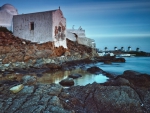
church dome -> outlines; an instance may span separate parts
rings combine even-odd
[[[10,4],[4,4],[1,8],[1,10],[4,10],[13,15],[17,15],[18,13],[17,9],[13,6]]]

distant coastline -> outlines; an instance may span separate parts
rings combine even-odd
[[[130,46],[132,50],[136,51],[137,46],[139,48],[141,49],[139,50],[145,52],[150,53],[150,46],[149,41],[150,43],[150,37],[105,37],[107,38],[103,37],[90,37],[94,39],[96,43],[96,47],[101,50],[104,50],[105,46],[106,48],[107,46],[108,50],[114,50],[114,47],[118,47],[116,48],[121,49],[121,47],[124,47],[124,50],[127,50],[129,46]]]

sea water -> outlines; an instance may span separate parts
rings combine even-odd
[[[113,63],[110,65],[108,65],[101,63],[96,64],[97,66],[105,71],[106,71],[115,75],[117,75],[124,74],[122,73],[126,70],[132,70],[142,73],[150,74],[150,57],[125,57],[126,62],[124,63]]]

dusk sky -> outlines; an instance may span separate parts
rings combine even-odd
[[[147,1],[143,0],[73,0],[75,1],[67,0],[0,0],[0,4],[1,6],[6,3],[12,4],[12,5],[18,9],[19,14],[26,13],[38,12],[56,9],[60,6],[67,20],[67,28],[72,28],[73,25],[75,25],[74,28],[78,28],[82,25],[82,28],[86,30],[86,33],[87,37],[107,37],[134,36],[150,36],[150,1],[148,0]]]
[[[50,10],[58,9],[59,5],[63,13],[67,20],[67,29],[71,29],[74,24],[74,28],[77,29],[81,26],[82,28],[86,30],[86,36],[90,38],[95,38],[116,37],[150,37],[150,0],[0,0],[0,6],[7,3],[11,4],[16,8],[18,9],[19,14],[25,13],[40,12]]]

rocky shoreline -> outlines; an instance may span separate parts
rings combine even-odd
[[[72,86],[69,88],[65,88],[58,84],[30,84],[27,81],[23,89],[18,93],[14,94],[9,91],[10,87],[10,85],[4,84],[0,84],[0,109],[1,113],[23,113],[27,112],[30,113],[34,112],[39,113],[91,113],[114,113],[118,112],[125,113],[149,113],[150,111],[150,75],[140,73],[128,70],[129,71],[126,71],[121,75],[105,83],[99,84],[97,83],[89,84],[85,86]]]
[[[90,48],[76,43],[69,40],[67,42],[68,49],[60,47],[58,48],[54,48],[52,43],[49,42],[42,44],[31,43],[31,42],[15,37],[9,33],[0,32],[0,49],[3,51],[0,51],[0,112],[3,113],[61,113],[114,113],[118,112],[123,113],[150,113],[150,75],[140,73],[132,71],[125,71],[123,74],[116,77],[111,74],[106,72],[99,68],[95,66],[90,67],[86,68],[87,65],[94,64],[100,62],[104,62],[104,64],[110,64],[113,62],[125,63],[125,58],[118,58],[107,56],[103,57],[99,57],[96,52],[96,51]],[[46,72],[50,72],[62,70],[71,70],[77,68],[85,69],[88,73],[96,74],[103,74],[110,78],[107,82],[101,84],[97,83],[89,84],[85,86],[72,86],[68,88],[63,87],[59,84],[46,84],[38,83],[36,77],[41,76]],[[17,85],[21,85],[19,92],[13,93],[11,89]],[[76,78],[77,74],[71,76]],[[21,76],[21,79],[16,77]],[[77,75],[80,77],[83,75]]]

